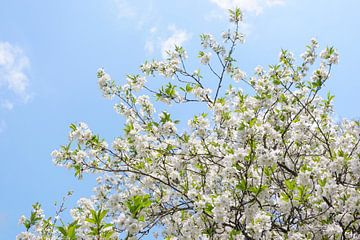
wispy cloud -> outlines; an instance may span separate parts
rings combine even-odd
[[[112,0],[114,1],[118,16],[118,17],[123,18],[127,18],[136,16],[137,12],[133,5],[131,4],[126,0]]]
[[[144,48],[147,52],[151,54],[154,53],[155,47],[156,47],[156,43],[155,39],[158,31],[157,27],[153,26],[148,31],[148,36],[146,40]]]
[[[185,30],[181,29],[174,25],[170,25],[160,32],[157,27],[152,27],[148,29],[148,35],[145,43],[144,48],[150,55],[156,51],[154,50],[160,50],[163,58],[166,58],[166,52],[169,50],[174,50],[176,44],[180,46],[184,43],[191,38],[191,34]]]
[[[165,51],[173,49],[175,45],[180,45],[189,39],[190,35],[188,32],[182,29],[179,29],[173,25],[171,25],[167,28],[161,27],[164,23],[156,12],[159,7],[155,0],[149,0],[145,2],[140,2],[128,0],[112,0],[117,10],[118,17],[122,18],[129,19],[134,23],[136,28],[141,30],[145,32],[147,36],[145,40],[144,47],[145,51],[151,54],[157,50],[161,51],[163,57],[167,56]]]
[[[232,9],[236,7],[240,7],[243,11],[255,12],[257,14],[261,13],[262,9],[262,7],[259,3],[258,0],[209,0],[214,3],[219,7],[226,10],[228,9]]]
[[[257,15],[262,13],[265,7],[270,6],[284,4],[286,0],[209,0],[214,3],[219,7],[226,10],[228,9],[232,9],[236,7],[240,7],[243,11],[252,12],[253,12]]]
[[[156,10],[158,9],[154,5],[153,0],[142,1],[120,0],[112,0],[118,18],[123,19],[131,20],[132,24],[135,24],[136,29],[144,29],[144,27],[148,27],[148,23],[156,21],[157,17]]]
[[[4,120],[0,119],[0,133],[2,133],[6,128],[6,122]]]
[[[30,62],[28,58],[24,53],[22,49],[7,42],[0,42],[0,90],[9,94],[14,95],[14,97],[18,98],[24,102],[28,102],[30,95],[28,91],[29,79],[27,75],[27,72],[30,66]],[[10,100],[0,99],[2,101],[6,102],[5,106],[10,109]]]
[[[277,5],[281,5],[285,4],[285,0],[267,0],[266,3],[270,6]]]
[[[1,107],[4,109],[9,110],[9,111],[13,109],[14,105],[13,102],[10,101],[6,99],[7,100],[3,100],[1,103]]]
[[[180,29],[179,29],[174,25],[172,25],[168,27],[168,29],[172,34],[167,38],[160,42],[162,55],[164,57],[166,57],[166,51],[175,49],[175,45],[181,45],[186,41],[190,39],[190,34],[184,30]]]

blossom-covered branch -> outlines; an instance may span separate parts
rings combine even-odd
[[[105,97],[118,99],[113,109],[125,118],[124,134],[109,143],[92,132],[85,123],[71,124],[68,143],[52,153],[55,164],[74,170],[75,176],[80,178],[87,174],[99,174],[94,196],[80,199],[77,206],[70,210],[73,222],[59,226],[50,218],[46,219],[39,206],[35,205],[30,218],[22,217],[26,231],[18,235],[18,239],[140,239],[151,234],[156,238],[175,239],[360,239],[360,159],[359,141],[360,127],[359,121],[347,120],[336,122],[333,117],[333,97],[329,92],[324,99],[319,93],[330,77],[333,65],[338,63],[338,54],[335,48],[328,47],[318,55],[318,42],[313,38],[298,63],[291,52],[282,49],[278,62],[267,69],[258,66],[251,78],[237,65],[234,54],[236,46],[243,42],[244,36],[238,31],[242,16],[240,9],[230,10],[230,20],[235,26],[222,34],[223,42],[218,42],[211,34],[202,34],[200,38],[202,48],[198,54],[201,66],[190,71],[187,59],[187,53],[183,47],[177,46],[165,60],[146,62],[140,66],[141,74],[128,75],[125,85],[118,85],[103,69],[99,69],[97,74],[99,86]],[[187,121],[187,127],[180,127],[178,119],[163,109],[157,113],[155,108],[164,108],[163,103],[169,108],[178,105],[188,108],[191,103],[201,110]],[[155,81],[166,80],[163,85],[157,88]]]

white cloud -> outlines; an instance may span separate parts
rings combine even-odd
[[[144,47],[145,50],[150,54],[154,53],[155,49],[160,49],[163,58],[165,58],[167,54],[165,53],[169,50],[174,50],[176,44],[180,46],[186,41],[190,39],[190,34],[186,31],[182,29],[177,28],[175,25],[169,25],[167,29],[167,31],[163,31],[159,32],[157,27],[150,27],[148,30],[148,34]],[[163,33],[168,34],[167,38],[166,36],[165,38]],[[163,36],[159,36],[160,33]]]
[[[283,4],[286,0],[209,0],[214,3],[219,7],[226,10],[228,9],[232,9],[236,7],[240,7],[243,11],[252,12],[253,12],[258,15],[259,14],[263,12],[264,7]]]
[[[127,0],[114,0],[115,5],[117,10],[118,17],[123,18],[128,18],[136,16],[136,11],[133,6],[134,5],[130,5]]]
[[[236,7],[240,7],[243,11],[256,12],[254,13],[258,14],[262,12],[262,7],[258,2],[258,0],[209,0],[214,3],[219,7],[226,10],[228,9],[232,9]]]
[[[155,44],[153,40],[151,39],[147,39],[149,40],[146,40],[144,48],[147,52],[151,54],[154,53],[155,48]]]
[[[0,133],[2,133],[6,128],[6,122],[4,120],[0,120]]]
[[[154,22],[158,17],[155,13],[157,9],[154,6],[153,0],[142,1],[120,0],[112,0],[113,5],[115,8],[116,13],[118,18],[123,19],[131,20],[132,24],[131,26],[141,30],[145,27],[147,27],[149,23]]]
[[[204,19],[207,21],[224,21],[226,20],[225,15],[220,11],[222,10],[217,9],[216,10],[212,10],[208,13],[205,15]]]
[[[25,102],[29,100],[30,96],[28,92],[29,79],[26,73],[30,66],[29,60],[23,52],[21,48],[14,46],[7,42],[0,42],[0,89],[7,91],[13,94],[20,99]]]
[[[150,29],[148,31],[148,36],[146,40],[144,48],[147,52],[151,54],[154,53],[156,45],[155,37],[158,31],[157,27],[153,26],[154,27],[150,27]]]
[[[5,101],[2,101],[1,106],[3,108],[10,111],[11,110],[13,109],[14,105],[11,101],[7,100],[3,100]]]
[[[157,27],[154,26],[150,28],[149,31],[152,35],[153,34],[157,32]]]
[[[165,57],[166,57],[166,51],[174,49],[175,45],[181,45],[186,41],[190,39],[190,35],[184,30],[176,28],[174,25],[170,25],[168,29],[172,32],[172,35],[165,39],[166,40],[161,41],[161,48],[162,56]]]
[[[112,0],[116,8],[117,13],[119,18],[125,18],[130,19],[134,23],[134,27],[138,30],[140,29],[147,32],[146,40],[144,46],[145,51],[151,54],[153,54],[156,50],[160,49],[163,57],[167,56],[165,51],[173,49],[175,45],[180,45],[189,39],[189,34],[184,30],[178,29],[174,26],[170,26],[167,30],[172,34],[166,38],[162,36],[168,32],[163,30],[164,28],[159,29],[159,26],[163,25],[161,18],[157,12],[159,8],[155,0],[142,1],[144,2],[125,0]]]
[[[267,0],[266,3],[270,6],[277,5],[281,5],[285,4],[285,0]]]

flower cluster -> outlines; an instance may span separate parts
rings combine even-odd
[[[122,86],[117,86],[103,69],[98,71],[99,86],[106,97],[118,97],[120,102],[115,105],[115,111],[125,118],[124,134],[118,137],[109,145],[83,123],[70,125],[69,143],[52,153],[55,164],[73,169],[76,177],[82,177],[84,173],[95,173],[98,177],[93,197],[80,199],[75,207],[69,211],[74,221],[61,225],[45,217],[39,207],[35,207],[29,218],[21,217],[20,221],[27,230],[18,235],[17,239],[139,239],[150,234],[166,239],[290,239],[360,239],[360,122],[351,120],[338,122],[333,119],[332,94],[322,98],[318,93],[328,80],[332,66],[338,62],[338,52],[332,47],[328,47],[317,57],[318,43],[313,38],[302,56],[302,63],[296,64],[294,55],[285,49],[280,52],[279,62],[267,68],[257,67],[254,76],[248,76],[234,64],[233,53],[242,36],[238,31],[238,24],[243,19],[239,9],[230,12],[230,21],[235,24],[235,29],[223,33],[224,45],[218,44],[210,34],[201,35],[201,44],[209,53],[200,52],[200,60],[207,71],[203,76],[199,69],[188,71],[185,50],[178,46],[166,60],[146,62],[139,68],[148,78],[138,75],[129,75],[126,83]],[[187,122],[187,126],[181,126],[176,113],[182,105],[185,111],[199,111]],[[146,85],[151,81],[149,76],[167,80],[165,84],[156,89]],[[238,82],[247,84],[252,90],[247,93]],[[161,102],[174,104],[174,112],[169,105],[164,106]],[[223,86],[227,80],[231,83],[226,90]],[[217,60],[219,67],[212,68]],[[169,111],[158,110],[167,107]],[[210,52],[215,57],[210,59]]]

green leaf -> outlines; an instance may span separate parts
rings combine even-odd
[[[283,201],[288,202],[290,198],[289,197],[286,193],[280,193],[280,197]]]
[[[137,195],[135,196],[134,196],[127,201],[126,204],[130,212],[134,218],[137,218],[139,213],[145,208],[149,207],[152,203],[152,202],[150,199],[150,195],[146,195],[140,196],[142,195]]]
[[[284,181],[285,185],[287,188],[288,189],[292,191],[295,190],[296,185],[296,181],[292,179],[289,179]]]
[[[63,235],[65,238],[67,236],[67,232],[65,228],[61,226],[57,226],[59,227],[56,227]]]
[[[318,179],[318,184],[322,187],[324,187],[326,185],[327,179],[325,178],[321,179]]]
[[[145,222],[145,217],[143,215],[139,217],[138,220],[142,222]]]
[[[204,212],[210,215],[212,214],[212,211],[214,207],[212,204],[208,203],[205,204]]]
[[[236,187],[242,191],[245,191],[247,187],[247,184],[245,180],[243,178],[237,185]]]
[[[72,131],[76,131],[77,128],[75,124],[73,123],[71,124],[69,125],[71,126],[69,126]]]
[[[255,124],[257,120],[257,118],[253,118],[249,121],[249,125],[251,129]]]
[[[192,88],[190,84],[187,84],[185,89],[187,93],[188,92],[191,92],[193,88]]]
[[[91,218],[86,218],[85,221],[93,224],[96,224],[96,220]]]
[[[200,58],[204,56],[206,54],[202,51],[199,51],[198,56]]]
[[[100,221],[102,221],[104,217],[105,217],[108,211],[106,210],[99,210],[98,215],[99,222]]]

